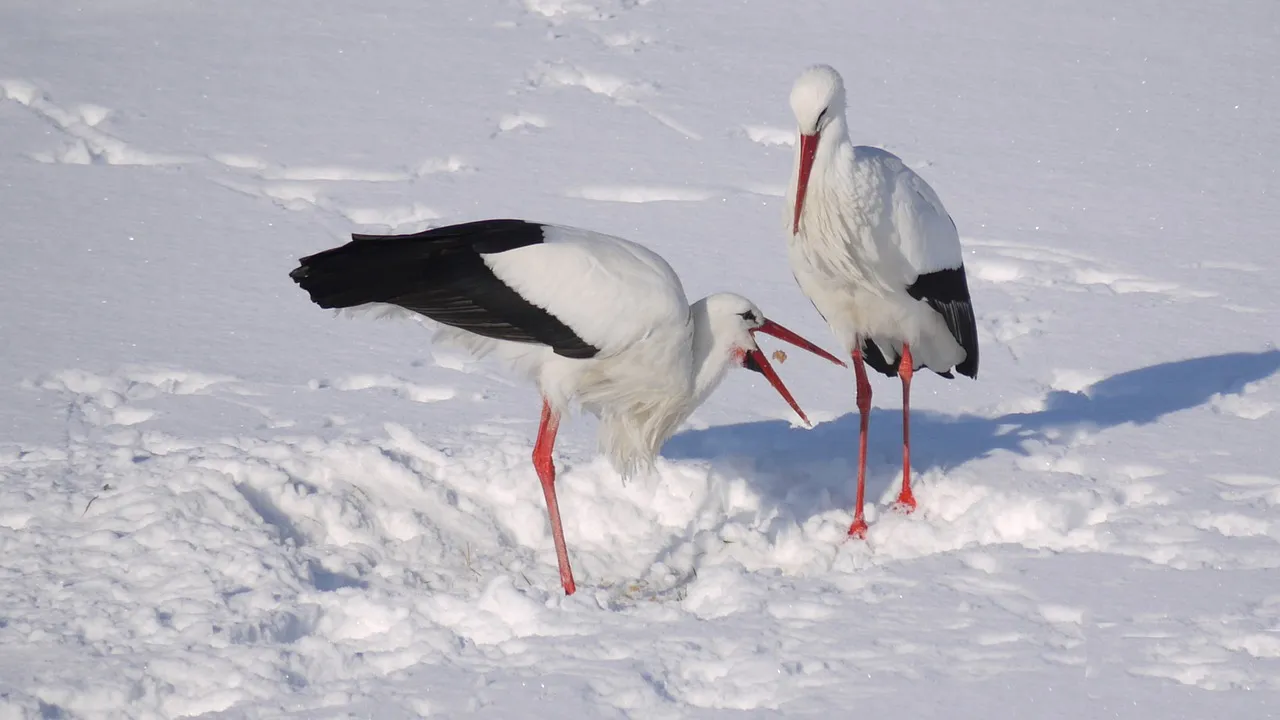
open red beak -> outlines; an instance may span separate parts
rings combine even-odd
[[[806,424],[811,425],[807,417],[775,371],[764,353],[760,349],[748,351],[746,368],[760,372]],[[776,337],[842,366],[846,365],[834,356],[790,330],[770,320],[766,320],[763,324],[753,332],[761,332]]]
[[[796,191],[795,210],[793,225],[793,234],[797,233],[807,189],[808,183],[819,141],[819,133],[808,135],[800,135],[800,163],[798,183]]]

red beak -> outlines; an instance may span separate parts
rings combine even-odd
[[[793,234],[797,233],[807,189],[807,187],[819,140],[819,133],[808,135],[800,134],[800,164],[795,203],[795,212],[793,226]]]
[[[747,352],[748,368],[759,371],[807,425],[812,424],[781,380],[763,352],[758,349]],[[844,367],[843,362],[792,331],[770,320],[766,320],[756,331],[776,337],[831,361]]]
[[[747,361],[751,369],[756,370],[762,374],[791,407],[807,426],[812,425],[807,417],[775,371],[765,355],[760,349],[747,351]]]
[[[778,338],[830,361],[842,367],[848,367],[841,360],[819,347],[815,344],[792,331],[771,320],[766,319],[756,331]]]

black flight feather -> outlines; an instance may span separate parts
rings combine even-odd
[[[975,317],[973,311],[964,266],[919,275],[907,291],[912,298],[925,301],[932,309],[941,315],[951,335],[965,351],[966,358],[955,366],[955,371],[972,378],[976,378],[979,361],[979,350]],[[878,372],[892,377],[898,374],[898,356],[887,360],[875,343],[868,339],[863,341],[862,348],[865,362]],[[946,378],[954,377],[950,371],[937,373]]]
[[[493,339],[545,345],[566,358],[592,358],[600,351],[548,310],[534,305],[493,274],[482,257],[544,242],[543,225],[517,220],[483,220],[410,234],[383,236],[354,234],[350,243],[302,258],[289,276],[322,308],[348,308],[375,302],[397,305],[447,325]]]

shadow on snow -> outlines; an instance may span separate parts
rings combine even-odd
[[[945,414],[921,410],[912,411],[913,471],[919,475],[933,468],[948,469],[1002,450],[1024,455],[1027,442],[1052,441],[1058,434],[1080,429],[1098,430],[1128,424],[1147,425],[1169,414],[1202,405],[1218,394],[1239,393],[1245,385],[1268,377],[1280,370],[1280,349],[1253,353],[1239,352],[1169,362],[1128,371],[1097,382],[1083,392],[1051,391],[1041,410],[990,417]],[[852,502],[859,418],[856,411],[806,431],[779,420],[727,425],[681,433],[667,442],[662,455],[669,459],[723,460],[752,471],[746,476],[765,485],[759,490],[784,504],[797,484],[816,479],[831,492],[836,503]],[[873,408],[869,429],[867,500],[874,502],[897,479],[901,461],[901,412],[899,408]],[[850,371],[848,393],[855,392]]]

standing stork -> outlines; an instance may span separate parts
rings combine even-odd
[[[678,277],[661,256],[633,242],[580,229],[514,220],[485,220],[393,236],[354,235],[350,243],[303,258],[290,276],[323,308],[352,308],[376,302],[416,312],[441,324],[436,337],[480,356],[491,355],[535,382],[542,396],[541,420],[532,460],[544,490],[564,593],[575,592],[556,496],[552,452],[561,416],[574,401],[600,418],[599,447],[623,476],[651,466],[662,445],[717,386],[728,368],[736,365],[761,373],[807,425],[806,417],[755,342],[755,333],[772,335],[841,365],[837,358],[765,316],[749,299],[729,293],[713,294],[689,305]]]
[[[864,516],[865,471],[871,392],[863,361],[884,375],[900,377],[903,394],[903,480],[896,506],[909,513],[917,506],[910,485],[909,394],[913,372],[923,366],[948,379],[952,370],[976,379],[979,357],[978,339],[957,229],[934,190],[896,156],[879,148],[851,145],[846,124],[844,87],[841,76],[830,66],[818,65],[805,70],[795,82],[789,99],[798,127],[799,140],[788,195],[788,243],[790,264],[797,282],[852,357],[856,376],[860,429],[856,508],[849,535],[864,538],[867,528]]]

